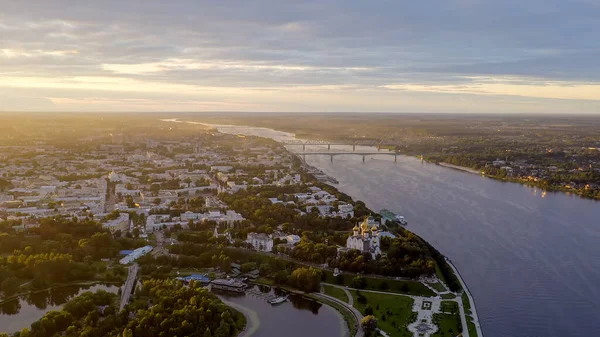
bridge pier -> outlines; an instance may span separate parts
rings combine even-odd
[[[306,162],[306,156],[304,153],[302,156],[304,162]]]
[[[365,162],[365,157],[367,156],[363,155],[362,158],[362,162]]]
[[[394,158],[394,162],[397,162],[397,155],[395,155]]]
[[[331,148],[331,144],[328,144],[328,150],[332,149]]]
[[[330,162],[333,162],[333,157],[335,156],[331,155],[330,156]]]
[[[301,145],[303,146],[303,152],[305,152],[306,146],[306,144]]]
[[[353,145],[353,153],[355,151],[356,145]]]

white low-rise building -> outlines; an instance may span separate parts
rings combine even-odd
[[[145,255],[151,251],[152,251],[153,247],[148,245],[148,246],[141,247],[136,249],[131,253],[124,257],[120,260],[120,264],[128,264],[136,260],[140,257]]]
[[[273,248],[273,240],[272,236],[264,233],[248,233],[246,242],[251,244],[255,250],[260,251],[267,252],[271,252]]]
[[[110,220],[103,224],[103,228],[107,229],[112,233],[113,233],[119,230],[123,231],[127,231],[129,229],[130,221],[129,214],[127,213],[120,213],[118,218],[116,219]]]

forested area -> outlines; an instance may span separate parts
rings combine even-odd
[[[133,302],[118,312],[118,295],[102,291],[85,293],[68,302],[61,311],[50,311],[31,325],[31,329],[25,329],[12,335],[14,337],[116,337],[156,336],[225,337],[235,336],[246,325],[244,316],[223,304],[216,296],[192,282],[189,287],[183,285],[181,281],[151,279],[144,282],[135,295]],[[6,333],[0,337],[9,337]]]
[[[54,284],[88,280],[121,281],[126,273],[122,266],[107,268],[106,263],[102,263],[100,259],[117,257],[120,250],[135,248],[145,245],[145,241],[126,238],[115,239],[112,234],[103,230],[101,225],[90,219],[79,220],[75,218],[65,217],[39,218],[39,227],[32,227],[16,233],[12,228],[13,222],[0,222],[0,293],[5,297],[30,290],[43,289]]]

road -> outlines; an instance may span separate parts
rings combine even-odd
[[[137,263],[133,263],[129,268],[128,273],[128,277],[122,290],[119,310],[121,310],[128,304],[135,285],[136,280],[139,267]]]

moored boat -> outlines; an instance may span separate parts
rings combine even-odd
[[[270,298],[267,302],[270,304],[274,305],[282,303],[286,301],[287,300],[287,296],[283,296],[285,297],[279,297],[271,299]]]

